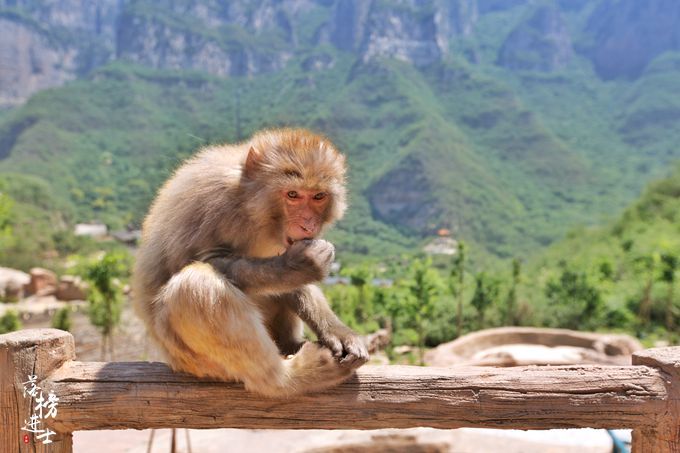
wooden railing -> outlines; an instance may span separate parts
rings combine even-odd
[[[497,368],[483,367],[444,368],[400,366],[365,366],[348,382],[327,392],[290,399],[267,399],[245,391],[240,384],[218,382],[173,372],[164,364],[143,362],[76,362],[73,338],[69,333],[53,329],[20,330],[0,337],[0,452],[72,452],[72,432],[79,430],[176,427],[191,428],[363,429],[425,427],[444,428],[477,427],[527,429],[570,428],[633,428],[633,449],[637,452],[680,452],[680,347],[650,349],[634,354],[632,366],[570,366]],[[31,398],[29,376],[35,376],[46,401],[49,392],[56,397],[56,416],[43,418],[41,428],[53,431],[50,444],[43,444],[32,432],[27,438],[26,423],[35,415],[36,397]]]

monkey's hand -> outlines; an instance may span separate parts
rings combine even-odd
[[[335,253],[334,247],[330,242],[320,239],[307,239],[296,242],[284,253],[283,257],[286,267],[292,271],[301,274],[301,283],[309,283],[322,280],[329,274],[331,265],[334,259]]]
[[[366,346],[360,337],[349,328],[341,324],[331,328],[319,335],[319,340],[322,344],[330,349],[335,357],[339,360],[340,364],[347,367],[355,368],[359,367],[368,361],[369,355]]]

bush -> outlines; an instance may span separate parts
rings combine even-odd
[[[8,333],[14,331],[21,329],[22,325],[19,316],[17,312],[13,310],[8,310],[0,319],[0,334]]]
[[[70,331],[72,326],[70,316],[71,308],[67,306],[60,309],[56,312],[52,318],[51,326],[54,328],[66,331]]]

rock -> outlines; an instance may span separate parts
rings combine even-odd
[[[443,54],[443,50],[437,41],[437,28],[434,12],[420,16],[417,11],[405,8],[394,8],[393,5],[388,5],[370,15],[367,27],[367,37],[362,49],[363,61],[366,62],[383,57],[393,58],[411,63],[417,66],[424,66],[439,60]]]
[[[11,302],[16,302],[24,297],[24,286],[30,282],[31,278],[27,273],[14,269],[4,267],[0,267],[0,300]]]
[[[0,60],[9,61],[13,63],[0,66],[0,106],[11,106],[19,104],[28,98],[32,94],[42,89],[61,85],[67,81],[75,78],[75,50],[55,47],[44,34],[32,27],[24,23],[5,18],[0,18],[0,28],[4,37],[0,42]]]
[[[367,23],[368,17],[371,7],[371,2],[363,0],[339,0],[335,3],[330,24],[330,41],[336,47],[342,50],[354,52],[358,51],[363,41],[367,28]]]
[[[118,56],[150,67],[168,69],[190,69],[203,71],[220,76],[233,76],[252,75],[280,70],[292,56],[295,41],[288,11],[309,8],[305,1],[288,1],[281,4],[267,2],[249,6],[242,2],[234,2],[221,6],[215,3],[187,2],[180,4],[173,2],[160,2],[149,4],[148,9],[157,9],[157,14],[131,6],[124,9],[119,21]],[[278,37],[271,45],[262,46],[252,45],[261,36]]]
[[[83,300],[87,300],[87,295],[88,285],[78,276],[65,275],[60,278],[57,290],[55,295],[57,299],[62,301]]]
[[[13,7],[5,9],[7,5],[0,4],[4,14],[0,17],[0,28],[2,35],[0,42],[0,61],[10,61],[13,63],[0,65],[0,107],[18,105],[38,90],[61,85],[110,60],[115,54],[116,21],[121,2],[117,0],[103,0],[95,2],[83,2],[75,0],[66,0],[57,2],[15,2]]]
[[[44,296],[53,295],[56,293],[58,285],[57,277],[55,273],[49,270],[42,268],[36,268],[31,269],[29,272],[30,276],[30,282],[25,286],[25,290],[28,295]]]
[[[588,38],[582,50],[593,62],[598,75],[604,79],[624,78],[633,79],[638,77],[653,59],[664,52],[680,50],[680,2],[673,0],[604,0],[592,12],[585,29]]]
[[[573,51],[571,39],[566,23],[558,7],[554,4],[545,4],[537,8],[527,19],[523,21],[513,30],[505,41],[499,53],[497,63],[509,69],[522,70],[532,70],[546,72],[554,71],[565,67],[573,57]]]
[[[417,66],[423,66],[440,60],[449,50],[449,42],[451,38],[471,35],[478,17],[476,0],[458,0],[450,1],[436,0],[421,2],[402,1],[384,2],[372,2],[361,0],[338,0],[334,5],[328,29],[319,31],[320,41],[328,41],[341,50],[360,53],[364,62],[386,57],[394,58],[411,63]]]
[[[456,37],[466,37],[472,35],[474,28],[479,17],[478,5],[477,0],[459,0],[455,1],[439,1],[435,2],[436,11],[435,18],[438,28],[438,36],[437,38],[441,48],[446,49],[449,39]]]
[[[642,349],[642,345],[632,336],[621,334],[604,334],[574,331],[566,329],[556,329],[525,327],[503,327],[483,330],[465,335],[451,342],[442,344],[426,352],[425,361],[430,366],[452,366],[456,365],[477,366],[512,366],[539,365],[596,364],[621,365],[630,364],[632,353]]]
[[[391,332],[387,329],[379,329],[379,330],[371,334],[363,336],[363,343],[367,346],[368,352],[372,354],[378,351],[385,349],[389,344],[391,340]]]

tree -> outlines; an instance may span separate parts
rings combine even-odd
[[[404,307],[407,311],[417,333],[420,365],[424,366],[425,325],[425,321],[429,318],[433,310],[433,304],[437,291],[438,285],[436,272],[432,269],[430,258],[424,261],[418,260],[414,261],[412,268],[412,272],[407,286],[411,297],[405,299],[407,302]]]
[[[350,280],[350,284],[356,289],[357,299],[354,308],[354,314],[356,322],[361,323],[365,323],[373,314],[372,299],[369,295],[370,289],[370,284],[372,280],[372,271],[366,266],[362,266],[353,268],[346,272]]]
[[[599,325],[599,319],[603,306],[603,302],[600,291],[588,281],[587,276],[582,272],[575,272],[565,268],[559,278],[549,280],[545,288],[545,292],[552,311],[549,324],[559,327],[564,327],[574,329],[593,329]]]
[[[2,187],[0,187],[0,251],[4,251],[13,245],[14,239],[12,224],[12,213],[14,202],[8,195],[2,192]]]
[[[453,264],[448,282],[450,291],[455,301],[457,301],[456,318],[456,323],[457,327],[456,336],[459,337],[462,335],[463,315],[463,306],[465,275],[465,246],[463,242],[459,242],[457,252],[453,260]]]
[[[505,325],[515,325],[517,320],[516,314],[517,304],[517,288],[519,284],[521,272],[521,263],[519,259],[515,258],[512,262],[512,276],[511,285],[506,300]]]
[[[8,310],[0,319],[0,334],[8,333],[14,331],[21,329],[22,325],[19,316],[17,312],[13,310]]]
[[[656,275],[658,266],[661,259],[659,253],[652,253],[654,254],[638,256],[634,259],[634,263],[645,275],[645,283],[642,300],[640,303],[638,315],[641,323],[644,327],[649,324],[652,304],[652,292],[653,286],[656,280]]]
[[[91,323],[99,329],[102,335],[101,359],[104,360],[108,345],[109,356],[113,360],[114,356],[113,335],[114,328],[120,323],[123,299],[120,285],[117,281],[118,277],[126,276],[128,269],[127,257],[115,252],[107,252],[100,260],[90,265],[86,270],[85,277],[91,284],[91,290],[88,295],[89,307],[88,313]]]
[[[673,302],[675,279],[675,275],[678,265],[678,259],[676,255],[668,253],[661,255],[661,260],[662,266],[660,280],[668,284],[668,292],[667,294],[665,311],[666,315],[666,328],[668,333],[672,332],[674,325]]]
[[[485,314],[488,307],[491,306],[498,296],[499,290],[499,282],[496,280],[490,277],[484,272],[481,272],[475,275],[475,283],[476,285],[474,294],[471,300],[471,304],[477,309],[479,328],[485,328]]]
[[[72,326],[70,315],[70,307],[66,306],[58,310],[54,315],[52,319],[51,326],[54,328],[66,331],[70,331]]]

